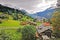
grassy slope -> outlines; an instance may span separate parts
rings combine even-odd
[[[1,23],[0,26],[11,27],[15,27],[13,26],[18,27],[19,25],[19,21],[11,20],[5,20],[7,21],[3,21],[2,25]]]
[[[0,24],[0,28],[4,28],[8,27],[6,28],[11,27],[18,27],[22,28],[21,24],[20,26],[20,21],[16,20],[12,20],[12,17],[10,15],[8,20],[3,20],[2,24]],[[22,34],[20,33],[15,32],[18,30],[16,29],[4,29],[6,30],[2,30],[2,31],[3,31],[14,40],[21,40]],[[0,12],[1,15],[3,13],[1,12]],[[1,30],[0,30],[0,31],[1,31]]]
[[[3,20],[3,21],[0,25],[0,27],[17,27],[21,26],[20,23],[22,21],[17,20],[13,20],[12,16],[9,15],[9,19],[7,20]],[[28,16],[25,16],[21,19],[25,21],[28,20],[26,21],[31,20],[32,21],[34,19],[31,18],[27,19]],[[37,22],[38,25],[41,23]],[[0,12],[1,15],[3,13],[1,12]]]
[[[22,28],[24,27],[20,25],[20,23],[21,21],[16,20],[12,20],[12,17],[10,15],[8,20],[4,20],[2,23],[1,25],[0,23],[0,28],[3,27],[3,28],[8,27],[18,27]],[[8,33],[9,37],[10,35],[12,39],[15,40],[21,40],[22,34],[20,33],[15,32],[18,30],[16,29],[7,29],[9,30],[4,30],[7,35]],[[25,16],[21,19],[25,20],[32,20],[34,20],[30,18],[28,19],[27,18],[27,16]],[[39,24],[41,23],[37,22],[38,25],[41,25]],[[1,15],[3,13],[1,12],[0,12]],[[0,31],[1,31],[1,30],[0,29]]]

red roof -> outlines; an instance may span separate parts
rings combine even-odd
[[[45,22],[44,24],[43,22],[44,26],[50,26],[50,23],[49,22]]]

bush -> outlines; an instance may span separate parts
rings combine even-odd
[[[57,12],[53,12],[55,13],[53,14],[51,20],[53,28],[53,32],[55,37],[60,37],[60,21],[59,23],[60,19],[60,12],[58,10]]]
[[[36,30],[34,26],[25,26],[22,30],[22,40],[35,40],[35,34]]]
[[[60,21],[59,23],[60,19],[60,12],[56,12],[52,15],[54,16],[51,18],[52,25],[54,29],[54,33],[60,34]]]
[[[0,17],[0,25],[2,23],[2,19]]]
[[[11,40],[10,36],[7,34],[6,34],[4,30],[0,30],[1,31],[0,34],[0,40]]]

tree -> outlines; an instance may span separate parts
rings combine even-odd
[[[55,12],[53,15],[52,19],[51,20],[54,31],[54,33],[59,34],[60,34],[60,12]]]
[[[37,20],[36,17],[33,21],[34,22],[38,21]]]
[[[46,22],[46,19],[43,19],[43,22]]]
[[[0,17],[0,25],[2,23],[2,19]]]
[[[13,19],[15,20],[19,19],[16,17],[18,17],[16,9],[15,9],[14,13],[15,12],[13,15]]]
[[[35,34],[36,30],[35,27],[31,26],[25,26],[22,30],[22,40],[35,40]]]

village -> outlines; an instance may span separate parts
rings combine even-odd
[[[15,7],[11,7],[10,5],[7,6],[6,5],[0,4],[0,40],[60,40],[60,0],[57,0],[56,6],[55,6],[53,4],[51,5],[48,2],[46,3],[44,1],[41,6],[44,4],[44,9],[45,11],[43,11],[42,12],[40,11],[40,12],[33,13],[33,8],[35,9],[34,7],[38,7],[38,9],[36,8],[36,10],[34,10],[34,12],[37,11],[39,9],[40,10],[40,4],[37,6],[37,5],[33,6],[30,2],[32,2],[33,3],[34,1],[33,2],[32,1],[29,2],[29,3],[28,2],[29,0],[23,2],[21,2],[21,4],[23,3],[23,7],[25,7],[27,8],[30,7],[30,5],[32,5],[31,7],[33,6],[32,10],[30,10],[31,13],[29,13],[30,12],[24,9],[19,9],[19,8],[16,8],[16,6]],[[16,4],[18,5],[19,4],[20,5],[19,3],[20,3],[21,0],[20,1],[18,0],[18,1],[16,1],[17,2],[16,4],[13,5],[16,5]],[[47,6],[47,9],[45,10],[45,5],[48,5],[49,4],[49,6]],[[6,1],[5,2],[10,3],[11,1],[8,2]],[[11,4],[15,3],[15,2],[13,2]],[[43,10],[43,6],[41,10]],[[55,1],[54,1],[54,4],[55,4]],[[36,0],[35,2],[37,2]],[[39,2],[40,0],[38,2],[41,3]],[[45,1],[45,0],[42,0]],[[26,7],[25,4],[26,4]],[[30,3],[30,5],[29,4]],[[28,4],[28,6],[27,5]],[[50,6],[52,6],[50,7]],[[52,1],[51,1],[52,2]],[[18,2],[19,2],[19,3]],[[18,4],[17,3],[18,3]],[[47,4],[48,3],[48,4]],[[48,8],[49,7],[49,8]],[[29,9],[30,9],[30,8]]]

